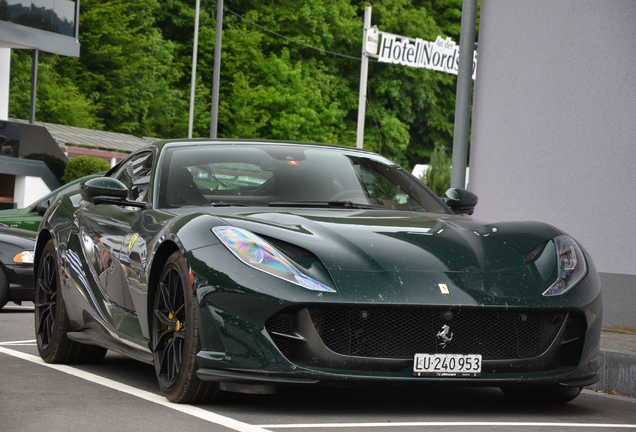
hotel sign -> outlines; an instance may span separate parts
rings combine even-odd
[[[397,64],[414,67],[424,68],[457,75],[459,66],[459,46],[449,37],[443,40],[440,35],[434,42],[423,40],[418,38],[414,39],[378,31],[376,26],[368,29],[365,47],[366,55],[378,58],[378,62]],[[472,79],[476,77],[477,52],[473,50]]]

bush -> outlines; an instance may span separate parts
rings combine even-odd
[[[103,171],[107,171],[111,168],[109,163],[100,158],[91,156],[79,156],[70,160],[66,167],[62,180],[64,183],[68,183],[72,181],[88,175],[95,174]]]
[[[444,196],[445,192],[450,188],[451,180],[451,171],[452,155],[447,155],[445,146],[436,143],[429,165],[424,178],[421,180],[434,192],[439,196]]]

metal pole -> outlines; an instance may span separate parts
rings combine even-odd
[[[472,94],[472,74],[476,21],[477,4],[479,0],[463,0],[462,10],[460,40],[459,67],[457,81],[455,117],[452,159],[451,187],[465,188],[468,145],[470,122],[470,113]]]
[[[38,62],[39,52],[37,49],[33,51],[32,58],[32,69],[31,82],[30,103],[30,107],[29,124],[34,124],[35,120],[36,106],[37,88]]]
[[[79,33],[80,13],[80,0],[76,0],[75,4],[75,8],[74,31],[74,36],[77,43],[79,38]]]
[[[368,73],[368,57],[365,50],[367,37],[367,31],[371,25],[372,7],[365,7],[364,24],[362,51],[362,59],[360,83],[357,128],[356,148],[363,149],[365,120]]]
[[[220,76],[221,54],[222,34],[223,12],[223,0],[217,0],[216,32],[214,62],[211,114],[210,138],[217,138],[218,111],[219,99],[219,88]]]
[[[188,133],[188,138],[192,138],[193,126],[193,121],[195,98],[196,77],[197,57],[198,44],[199,22],[200,0],[196,0],[195,13],[195,21],[194,36],[193,51],[192,68],[191,83],[190,106],[189,114]]]

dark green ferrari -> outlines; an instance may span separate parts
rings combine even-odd
[[[515,400],[561,403],[574,399],[582,388],[597,381],[602,304],[599,278],[590,256],[573,238],[553,226],[536,222],[485,223],[470,218],[478,197],[463,189],[449,189],[443,201],[404,169],[380,155],[352,148],[312,144],[219,139],[163,141],[136,151],[102,177],[84,181],[79,190],[61,195],[50,205],[40,227],[35,250],[35,327],[38,349],[43,360],[54,363],[99,362],[109,349],[154,365],[161,391],[172,402],[190,403],[220,400],[227,392],[270,393],[280,386],[300,385],[375,386],[497,386]]]

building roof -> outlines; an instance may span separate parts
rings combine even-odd
[[[67,146],[84,147],[102,150],[115,151],[129,153],[150,143],[148,141],[129,134],[101,131],[63,125],[54,124],[42,122],[35,122],[35,124],[46,128],[60,146]],[[10,119],[12,122],[28,124],[28,120],[14,119]]]

